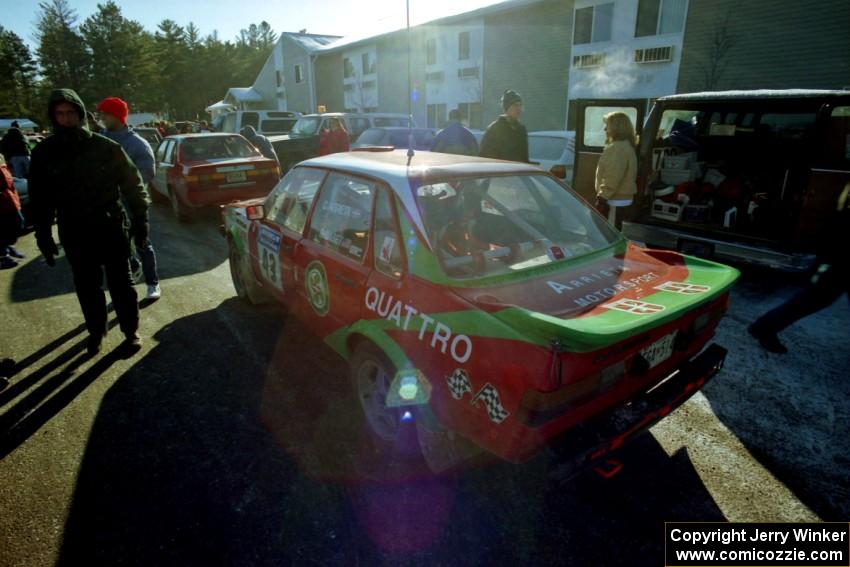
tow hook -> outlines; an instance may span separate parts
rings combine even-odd
[[[612,478],[618,474],[624,467],[623,463],[615,459],[606,459],[604,463],[594,466],[593,469],[600,477],[607,480]]]

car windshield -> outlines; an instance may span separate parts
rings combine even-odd
[[[548,136],[529,136],[529,157],[533,160],[542,160],[551,161],[560,160],[567,146],[567,140],[563,138]]]
[[[195,161],[253,157],[260,155],[259,151],[240,136],[203,136],[187,138],[183,143],[182,148],[183,159],[187,161]]]
[[[321,122],[321,118],[316,116],[312,117],[303,117],[298,120],[293,127],[290,134],[295,135],[315,135],[318,131],[319,126]]]
[[[372,128],[363,132],[357,140],[357,144],[362,145],[379,145],[384,143],[386,136],[386,131],[379,128]]]
[[[574,194],[543,174],[510,176],[464,178],[444,181],[418,187],[416,196],[429,238],[447,275],[457,278],[471,278],[509,273],[587,254],[607,247],[621,238],[618,233]]]

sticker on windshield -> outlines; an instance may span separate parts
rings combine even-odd
[[[648,315],[657,313],[662,311],[666,308],[662,305],[643,302],[643,301],[627,299],[621,299],[612,303],[602,305],[603,308],[621,311],[641,315]]]
[[[666,291],[686,295],[694,295],[704,293],[710,291],[711,287],[706,285],[683,283],[685,282],[675,282],[669,281],[653,288],[654,289],[662,291]]]
[[[395,245],[395,238],[391,236],[386,236],[384,240],[380,249],[379,258],[382,261],[386,263],[390,263],[392,255]]]
[[[257,240],[258,246],[260,270],[264,278],[278,289],[283,290],[280,274],[279,252],[281,241],[281,235],[268,227],[262,226]]]
[[[317,260],[310,263],[305,270],[305,285],[308,299],[315,312],[320,316],[325,316],[329,310],[329,290],[326,272],[324,266],[320,261]]]

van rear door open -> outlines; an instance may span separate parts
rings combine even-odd
[[[592,205],[595,201],[595,175],[597,164],[605,145],[605,135],[603,118],[606,114],[617,111],[626,113],[632,121],[637,134],[640,134],[646,110],[646,99],[584,99],[576,101],[577,114],[575,143],[576,147],[575,163],[573,173],[573,188]]]

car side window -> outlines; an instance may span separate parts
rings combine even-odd
[[[177,143],[172,139],[169,144],[165,150],[165,154],[163,162],[169,164],[174,164],[173,156],[174,157],[175,150]]]
[[[157,149],[156,154],[156,158],[158,162],[164,162],[166,150],[171,142],[172,141],[166,141],[161,143],[160,143]]]
[[[266,202],[266,218],[277,225],[285,227],[298,233],[302,233],[311,207],[325,174],[324,170],[302,167],[291,171],[280,181]]]
[[[362,118],[350,118],[349,121],[351,131],[350,132],[351,138],[355,139],[370,127],[368,119]]]
[[[329,175],[323,187],[310,222],[309,238],[314,241],[341,254],[359,262],[363,260],[369,241],[369,230],[371,222],[372,201],[376,190],[375,184],[361,179],[335,173]]]
[[[394,211],[394,200],[390,192],[382,188],[378,193],[375,211],[373,249],[375,269],[394,278],[400,278],[403,272],[403,258],[401,249],[402,243],[399,237],[399,231]]]

